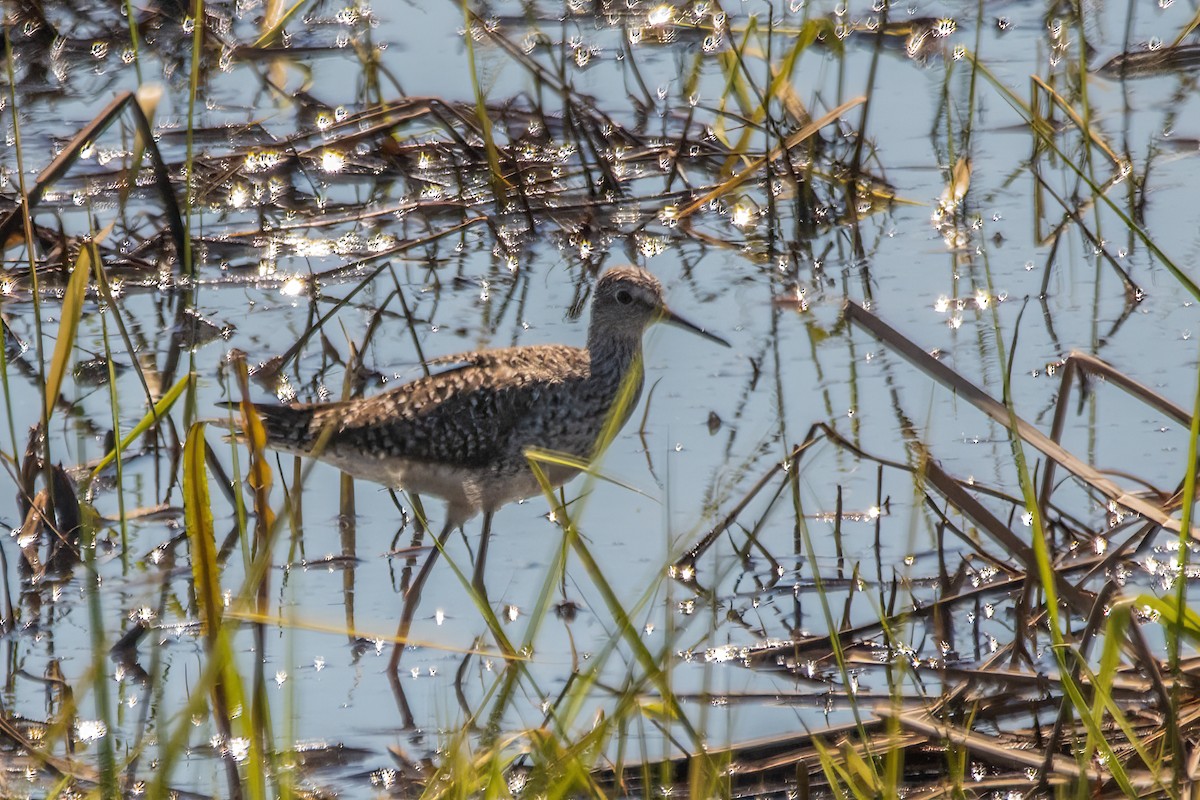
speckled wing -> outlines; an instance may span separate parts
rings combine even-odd
[[[271,446],[301,452],[310,449],[326,426],[332,427],[324,451],[353,450],[357,456],[369,459],[399,458],[466,467],[484,467],[500,462],[509,450],[513,433],[521,424],[527,429],[530,414],[546,413],[545,396],[559,393],[555,390],[588,376],[589,358],[585,350],[563,346],[528,346],[462,354],[438,359],[436,363],[453,363],[459,366],[368,398],[341,403],[258,407],[266,420]]]

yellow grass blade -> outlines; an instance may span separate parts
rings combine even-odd
[[[92,269],[93,247],[87,245],[81,249],[68,282],[64,296],[55,346],[46,380],[45,393],[45,419],[49,420],[59,396],[64,377],[69,369],[89,277]]]
[[[205,462],[206,449],[204,437],[205,423],[197,421],[189,430],[184,448],[183,477],[184,515],[190,549],[195,590],[206,635],[210,642],[215,641],[220,629],[223,606],[221,595],[215,538]]]

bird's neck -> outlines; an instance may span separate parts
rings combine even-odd
[[[595,453],[602,452],[629,419],[639,401],[644,379],[641,339],[625,337],[595,337],[589,336],[590,378],[596,392],[605,398],[607,423],[595,444]]]
[[[641,332],[636,336],[615,336],[608,332],[600,332],[589,330],[588,347],[592,379],[608,383],[620,384],[632,370],[636,370],[635,379],[640,387],[642,368]]]

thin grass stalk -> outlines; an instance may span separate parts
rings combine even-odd
[[[296,762],[298,758],[297,747],[298,736],[297,722],[300,718],[297,694],[297,681],[289,680],[283,695],[283,743],[292,763],[284,765],[277,764],[273,776],[274,784],[280,800],[290,800],[298,795],[297,766]],[[286,665],[299,663],[296,645],[297,637],[292,635],[287,637],[285,652]],[[284,623],[291,630],[297,620],[297,612],[301,606],[298,598],[287,604],[287,618]]]
[[[812,744],[817,754],[819,763],[828,783],[828,789],[837,800],[850,800],[845,788],[849,788],[856,800],[864,800],[864,795],[857,791],[857,784],[846,765],[845,759],[840,757],[833,749],[823,743],[819,737],[813,737]]]
[[[7,336],[9,330],[0,315],[0,386],[3,392],[4,400],[4,407],[7,414],[8,431],[13,449],[11,459],[12,463],[19,463],[19,448],[15,431],[15,417],[13,413],[13,406],[11,388],[9,381],[8,342]]]
[[[892,713],[883,722],[886,742],[899,741],[902,731],[899,717],[903,710],[905,699],[902,689],[904,680],[910,673],[908,662],[897,645],[900,639],[892,624],[893,620],[899,625],[905,624],[905,615],[889,617],[888,610],[880,604],[875,610],[885,642],[894,654],[886,670],[892,707]],[[882,795],[890,797],[900,797],[904,775],[905,748],[898,746],[888,746],[882,754],[882,769],[877,771],[880,777]],[[917,681],[918,691],[924,696],[923,686]]]
[[[514,660],[519,663],[523,660],[503,629],[503,625],[500,622],[487,599],[474,589],[471,578],[458,565],[442,547],[440,540],[435,539],[435,544],[441,552],[442,557],[468,592],[472,601],[481,615],[490,632],[496,637],[497,644],[505,660]]]
[[[206,687],[193,687],[194,696],[202,697],[211,693],[211,713],[226,748],[232,737],[230,709],[243,708],[245,694],[228,633],[223,621],[224,601],[221,587],[205,458],[206,446],[204,435],[206,424],[198,421],[190,427],[184,449],[183,484],[185,520],[191,553],[193,580],[205,637],[210,672],[205,670],[211,681]],[[228,792],[239,799],[247,788],[252,800],[263,800],[265,791],[261,768],[249,770],[247,785],[243,786],[236,764],[227,754],[223,759],[226,769]],[[263,758],[250,714],[241,714],[252,757]],[[190,718],[181,721],[181,727],[190,725]]]
[[[1052,644],[1052,651],[1060,671],[1060,678],[1065,694],[1087,729],[1089,745],[1097,748],[1106,757],[1106,764],[1114,780],[1127,796],[1134,796],[1135,791],[1121,762],[1110,746],[1091,712],[1091,708],[1074,677],[1068,655],[1073,649],[1064,635],[1055,570],[1035,488],[1024,454],[1022,437],[1017,434],[1019,420],[1011,393],[1011,376],[1012,364],[1005,352],[1004,340],[1000,333],[1001,324],[994,304],[990,304],[998,359],[1003,367],[1001,372],[1003,405],[1008,410],[1009,423],[1006,427],[1022,493],[1030,523],[1034,565],[1044,597],[1044,603]],[[988,292],[993,293],[990,269],[985,263],[984,268]],[[1021,316],[1019,314],[1013,330],[1019,331]],[[1013,353],[1016,349],[1016,338],[1014,333]]]
[[[156,425],[164,419],[171,404],[164,405],[162,401],[178,389],[182,389],[186,380],[190,379],[191,375],[187,375],[168,392],[156,400],[147,380],[145,373],[138,359],[134,358],[131,365],[143,390],[146,403],[150,410],[130,436],[123,440],[118,437],[119,446],[123,451],[139,436],[152,425]],[[96,287],[100,303],[113,310],[113,319],[126,349],[126,353],[131,354],[138,352],[139,347],[134,341],[121,315],[121,306],[112,292],[106,273],[102,268],[96,271],[97,281]],[[87,479],[88,484],[96,477],[99,470],[110,463],[115,454],[110,452],[103,458]]]
[[[968,783],[967,777],[971,754],[970,749],[952,741],[946,741],[947,772],[957,796],[966,796],[965,788]],[[969,713],[965,716],[964,727],[968,730],[974,730],[978,705],[972,705]]]
[[[193,31],[188,97],[184,181],[183,212],[185,234],[184,251],[181,255],[184,269],[189,277],[194,276],[196,267],[193,261],[191,228],[193,204],[195,158],[194,141],[196,110],[196,105],[199,92],[200,72],[203,53],[205,22],[205,0],[193,0],[192,7]]]
[[[90,632],[92,689],[97,717],[104,721],[108,734],[100,737],[97,744],[99,765],[101,795],[106,798],[114,798],[119,796],[113,743],[118,726],[110,696],[110,678],[104,666],[108,660],[108,646],[105,633],[105,616],[101,595],[101,584],[96,568],[96,544],[98,532],[94,525],[94,517],[86,515],[80,531],[80,547],[86,572],[85,580]]]
[[[208,706],[209,693],[214,685],[220,681],[225,666],[219,658],[208,658],[203,670],[191,687],[187,702],[177,715],[177,723],[175,729],[160,746],[158,763],[154,772],[154,779],[147,788],[147,797],[170,797],[169,782],[170,775],[179,759],[187,755],[188,743],[193,729],[192,718],[213,710]],[[235,780],[230,783],[230,791],[240,797],[240,784]]]
[[[572,691],[561,696],[552,707],[552,717],[562,735],[568,735],[590,697],[590,693],[621,640],[618,635],[607,639],[601,649],[590,657],[588,668],[573,675]],[[623,720],[631,713],[640,711],[644,708],[637,698],[643,691],[642,685],[651,680],[649,674],[637,679],[631,674],[628,679],[635,682],[633,686],[618,694],[618,702],[611,714],[611,720]],[[553,499],[553,512],[565,530],[567,526],[573,526],[569,513],[559,499]],[[605,722],[593,728],[585,738],[602,736],[607,738],[614,734],[607,715]],[[631,605],[632,609],[645,608],[656,589],[651,585],[639,600]],[[531,469],[545,488],[549,482],[537,460],[531,460]],[[563,546],[557,549],[556,564],[564,564],[569,540],[564,537]],[[669,642],[664,645],[664,651],[655,657],[665,662],[672,657]],[[598,738],[593,747],[598,753],[602,743]],[[547,587],[554,574],[553,570],[547,573]],[[526,638],[526,646],[532,646],[533,635]],[[595,477],[594,473],[589,473],[589,477]]]
[[[1142,762],[1154,772],[1157,789],[1167,797],[1180,797],[1178,789],[1188,753],[1173,753],[1171,759],[1176,771],[1176,779],[1174,787],[1164,784],[1162,770],[1154,770],[1155,760],[1146,749],[1133,726],[1129,723],[1113,694],[1114,678],[1118,676],[1121,668],[1120,657],[1121,643],[1127,640],[1133,623],[1131,604],[1124,601],[1115,603],[1107,619],[1105,639],[1097,669],[1092,671],[1081,654],[1077,654],[1080,662],[1080,669],[1093,687],[1093,696],[1097,701],[1094,708],[1095,726],[1100,727],[1105,710],[1120,728],[1128,743]],[[1175,698],[1174,707],[1162,711],[1173,715],[1182,707],[1179,698]],[[1178,691],[1181,681],[1175,681],[1172,688]]]
[[[700,742],[672,692],[669,679],[665,677],[632,625],[629,614],[621,604],[578,534],[577,528],[563,506],[556,501],[554,491],[547,476],[540,466],[539,461],[554,463],[559,459],[547,459],[545,455],[530,453],[530,467],[555,511],[560,516],[564,538],[564,546],[575,550],[596,587],[601,593],[620,631],[609,643],[614,647],[618,640],[624,639],[629,643],[651,682],[660,691],[668,718],[678,720],[692,739],[697,752],[701,752]],[[596,452],[602,453],[620,431],[633,405],[637,378],[641,373],[638,363],[630,370],[610,410],[604,427],[597,441]],[[593,478],[596,474],[591,466],[582,465],[583,470]],[[593,669],[598,671],[601,660],[593,661]],[[642,602],[649,601],[649,589]]]
[[[661,669],[642,641],[620,601],[574,525],[568,516],[564,521],[563,531],[568,545],[580,560],[603,599],[618,628],[617,638],[623,639],[631,649],[635,657],[660,693],[670,716],[679,723],[699,751],[703,742],[686,717],[677,699],[670,691],[670,686]],[[548,498],[553,498],[553,489],[543,471],[534,468],[534,473]]]
[[[138,85],[142,84],[143,80],[140,63],[139,44],[139,31],[133,3],[129,0],[124,0],[124,11],[130,38],[130,48],[133,56],[132,60]]]
[[[571,678],[571,691],[563,693],[550,708],[550,716],[561,735],[568,735],[580,714],[599,678],[600,673],[616,649],[619,642],[619,637],[611,637],[605,641],[602,647],[590,657],[587,669],[574,672]],[[548,601],[548,590],[553,591],[553,580],[558,573],[565,572],[565,564],[568,551],[566,538],[556,550],[556,555],[543,587],[543,592],[534,608],[543,608]],[[634,701],[632,696],[622,694],[612,716],[618,719],[622,718]],[[564,505],[556,500],[553,507],[553,512],[563,525],[573,524]],[[524,650],[532,647],[539,626],[531,624],[522,646]],[[539,464],[532,461],[531,470],[542,479],[546,478]],[[538,617],[531,612],[531,619],[543,619],[545,615]]]
[[[188,276],[194,276],[195,268],[190,242],[189,230],[181,212],[171,181],[169,172],[156,142],[150,120],[159,102],[161,91],[157,92],[143,87],[134,95],[125,95],[125,103],[131,110],[137,131],[135,142],[137,150],[133,164],[139,165],[144,152],[149,154],[156,187],[158,190],[178,258],[181,262],[181,272]],[[136,181],[136,170],[131,173]]]
[[[490,172],[490,177],[497,208],[501,207],[505,202],[510,186],[504,175],[495,141],[492,123],[487,109],[486,100],[479,78],[476,62],[473,29],[475,18],[466,0],[462,0],[465,28],[463,35],[475,104],[475,114],[484,143],[484,148]]]
[[[102,457],[85,480],[84,487],[90,485],[115,459],[148,430],[162,421],[182,394],[196,379],[196,374],[189,372],[177,381],[162,397],[114,448]]]
[[[33,307],[35,352],[37,361],[38,386],[41,393],[43,410],[49,401],[46,392],[45,359],[41,305],[41,296],[34,245],[34,237],[29,194],[25,180],[26,169],[24,165],[19,106],[17,101],[15,73],[11,37],[2,35],[4,42],[13,135],[13,150],[17,164],[17,180],[21,198],[20,211],[25,238],[25,245],[31,283],[31,298]],[[46,464],[51,463],[48,437],[43,437],[42,456]],[[19,461],[20,450],[14,438],[14,462]],[[44,415],[38,418],[44,429],[47,421]],[[10,420],[13,418],[10,406]]]
[[[1200,445],[1197,440],[1200,435],[1200,368],[1197,372],[1197,385],[1190,425],[1183,491],[1181,499],[1181,528],[1178,550],[1175,604],[1179,609],[1187,608],[1187,588],[1189,583],[1186,571],[1190,554],[1190,537],[1188,533],[1195,512],[1198,460],[1200,456]],[[1178,708],[1183,699],[1178,692],[1183,683],[1180,666],[1181,662],[1182,616],[1177,616],[1176,623],[1170,626],[1169,669],[1176,679],[1175,683],[1176,693],[1175,700]]]
[[[125,779],[127,786],[136,783],[137,767],[142,754],[150,747],[149,740],[157,739],[159,724],[157,713],[166,707],[163,673],[165,648],[153,646],[150,650],[150,660],[145,695],[141,704],[141,716],[137,725],[138,735],[134,745],[132,757],[128,759],[125,771]],[[169,595],[169,582],[162,579],[158,606],[155,619],[165,619]],[[168,548],[164,553],[163,569],[166,575],[174,563],[174,551]],[[150,718],[153,713],[155,722],[150,722]]]
[[[310,0],[296,0],[287,10],[281,14],[274,12],[279,3],[274,1],[267,4],[272,8],[272,13],[268,13],[263,23],[267,25],[250,47],[255,48],[262,48],[274,44],[282,32],[288,21],[298,13]]]
[[[76,337],[93,263],[99,256],[93,242],[80,249],[65,291],[54,350],[46,377],[45,398],[42,419],[44,425],[48,425],[61,391],[64,379],[71,365]]]
[[[858,202],[858,183],[863,172],[863,150],[867,140],[866,134],[879,65],[883,49],[883,36],[877,36],[872,51],[865,87],[862,91],[862,107],[856,130],[855,142],[850,164],[850,174],[844,184],[848,196],[847,211],[852,223],[849,227],[851,232],[855,260],[866,261],[866,255],[863,248],[859,225]],[[886,24],[888,6],[884,2],[881,13],[881,24]],[[835,36],[833,41],[839,41]]]
[[[744,83],[743,73],[748,74],[748,70],[742,68],[744,53],[757,29],[757,17],[753,15],[748,20],[746,28],[742,33],[741,41],[729,50],[719,54],[718,59],[726,80],[720,95],[718,113],[713,125],[713,130],[718,139],[727,145],[734,154],[723,167],[723,171],[731,171],[733,160],[738,155],[743,155],[744,138],[741,146],[735,146],[728,142],[724,121],[729,97],[733,96],[743,116],[749,116],[753,103]]]
[[[1098,198],[1102,200],[1136,238],[1154,255],[1189,294],[1200,300],[1200,288],[1153,240],[1151,236],[1105,193],[1099,191],[1079,167],[1060,150],[1053,134],[1034,124],[1035,116],[1027,104],[1023,102],[980,62],[972,54],[967,54],[983,76],[998,90],[1003,98],[1026,120],[1036,138],[1048,149],[1052,150],[1078,177],[1086,182]]]
[[[241,404],[243,435],[248,446],[250,460],[247,478],[253,495],[254,527],[253,556],[269,559],[270,555],[266,552],[275,524],[275,516],[270,504],[270,494],[273,481],[273,474],[265,452],[266,432],[261,419],[251,403],[243,400]],[[263,669],[263,659],[255,659],[254,675],[252,680],[251,727],[253,734],[248,770],[253,772],[254,783],[265,787],[267,782],[266,761],[271,752],[271,719]],[[256,610],[260,614],[266,615],[268,606],[268,571],[264,573],[256,588]],[[237,380],[243,397],[249,396],[248,378],[244,360],[238,363]],[[265,649],[264,625],[257,622],[254,626],[255,652],[262,653]],[[244,546],[247,536],[243,527],[241,538]],[[248,560],[245,566],[250,567],[252,562]],[[276,775],[282,770],[274,769]]]
[[[1178,46],[1198,27],[1200,27],[1200,9],[1194,13],[1192,18],[1181,28],[1179,33],[1168,47],[1173,48]],[[1130,38],[1126,35],[1126,50]],[[1132,14],[1132,5],[1129,13]]]
[[[848,693],[852,683],[849,667],[829,602],[809,530],[804,517],[797,470],[793,470],[788,476],[792,491],[792,499],[796,514],[795,524],[799,531],[804,549],[810,554],[809,565],[826,628],[829,632],[829,641],[835,663]],[[846,696],[858,733],[860,742],[868,753],[872,753],[872,740],[866,729],[857,701],[852,692]],[[825,771],[831,785],[835,783],[835,775],[839,774],[841,770]],[[881,785],[877,769],[872,768],[873,786]],[[873,756],[870,763],[874,762]]]
[[[103,307],[100,312],[101,332],[107,370],[111,412],[112,430],[114,441],[121,441],[120,414],[118,410],[121,406],[117,386],[117,377],[110,344],[107,317]],[[125,557],[128,552],[128,528],[125,504],[124,471],[120,448],[114,449],[118,511],[121,541],[121,550],[123,566],[127,569],[128,563]],[[104,281],[102,261],[97,257],[94,263],[98,285]],[[115,308],[112,313],[118,313]]]
[[[964,132],[967,138],[964,142],[964,149],[972,150],[970,139],[975,129],[978,98],[977,94],[979,78],[976,62],[972,59],[969,82],[967,107],[968,111],[968,120]],[[984,0],[977,0],[976,15],[974,52],[979,53],[982,47],[982,40],[986,21]]]

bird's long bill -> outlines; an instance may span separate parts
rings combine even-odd
[[[721,337],[704,329],[676,314],[668,308],[663,306],[660,311],[659,321],[670,323],[682,328],[686,329],[720,345],[727,347],[731,347],[730,343]]]

